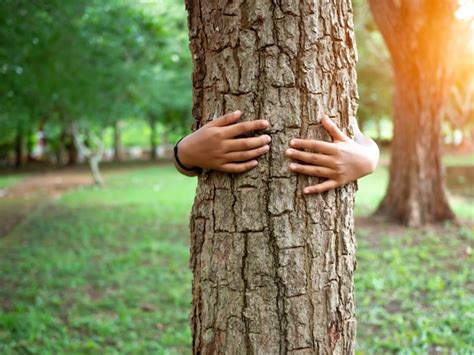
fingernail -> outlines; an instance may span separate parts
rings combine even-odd
[[[263,126],[267,128],[268,126],[269,128],[269,122],[268,121],[264,121],[263,124]]]
[[[258,163],[255,159],[254,161],[252,161],[251,165],[254,166],[258,165]]]
[[[287,149],[286,152],[287,155],[291,155],[293,152],[293,150],[291,149]]]
[[[308,189],[304,189],[303,193],[304,192],[306,194],[310,193],[310,190]]]
[[[238,115],[242,113],[240,112],[242,111],[238,110],[233,113],[236,115]]]
[[[264,145],[264,150],[267,151],[269,151],[270,148],[267,144],[265,147]]]
[[[292,139],[290,142],[291,147],[292,146],[296,145],[296,140]]]
[[[296,168],[296,164],[290,164],[290,166],[289,166],[291,170],[295,170]]]
[[[271,137],[267,135],[266,137],[265,135],[265,140],[267,143],[271,142]]]

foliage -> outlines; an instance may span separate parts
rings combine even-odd
[[[152,114],[160,121],[182,127],[189,116],[191,101],[191,59],[187,49],[186,19],[183,5],[176,0],[137,2],[123,0],[29,1],[5,0],[0,3],[0,12],[10,14],[0,19],[0,77],[0,124],[2,128],[0,142],[11,142],[16,134],[23,134],[28,127],[38,128],[38,122],[45,122],[49,139],[58,139],[73,121],[81,121],[81,125],[90,128],[104,128],[123,118],[146,119]]]
[[[358,120],[361,126],[367,129],[367,123],[375,124],[377,127],[382,119],[391,119],[392,94],[393,78],[389,54],[383,39],[380,33],[377,29],[369,8],[368,2],[364,0],[353,1],[355,30],[357,42],[358,62],[357,68],[358,80],[358,89],[360,99],[358,113]],[[380,138],[380,132],[377,132],[377,138]]]

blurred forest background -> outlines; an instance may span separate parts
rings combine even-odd
[[[88,134],[100,137],[105,146],[105,160],[111,160],[156,158],[164,154],[164,148],[190,129],[192,122],[190,111],[192,102],[191,83],[192,64],[188,48],[186,14],[180,1],[95,1],[91,0],[59,1],[21,1],[5,0],[0,4],[3,15],[0,25],[2,44],[0,48],[1,68],[0,124],[2,128],[0,139],[0,165],[19,165],[29,162],[44,162],[59,166],[72,165],[83,158],[77,151],[72,138],[73,127]],[[358,119],[362,131],[374,138],[385,147],[389,146],[393,131],[391,118],[392,72],[388,50],[370,14],[369,6],[364,0],[354,1],[358,55],[358,84],[360,96]],[[474,41],[472,37],[463,43],[462,61],[456,68],[456,82],[443,125],[443,142],[451,148],[467,151],[473,144],[473,69]]]
[[[176,174],[169,159],[174,142],[191,129],[191,80],[192,60],[189,54],[186,12],[180,0],[133,1],[119,0],[30,1],[2,0],[0,4],[0,199],[0,353],[96,353],[104,348],[117,353],[188,353],[191,339],[187,319],[190,306],[191,276],[187,266],[189,254],[187,223],[196,181]],[[362,131],[376,140],[383,150],[379,170],[360,181],[357,202],[358,267],[356,279],[359,353],[451,353],[466,354],[474,352],[473,200],[474,164],[474,39],[472,23],[474,3],[461,0],[458,21],[471,21],[471,32],[460,45],[450,97],[443,111],[442,132],[443,163],[451,207],[458,221],[419,229],[384,223],[370,216],[383,197],[387,186],[391,143],[393,136],[392,108],[393,76],[390,55],[365,0],[353,0],[358,52],[359,124]],[[102,188],[95,186],[85,163],[93,168],[96,182],[105,183]],[[96,174],[101,160],[102,176]]]

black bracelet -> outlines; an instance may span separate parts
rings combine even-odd
[[[178,157],[178,144],[181,143],[179,142],[185,138],[186,137],[181,137],[176,143],[173,150],[174,152],[174,156],[175,160],[179,166],[181,168],[186,171],[195,172],[199,171],[199,168],[197,167],[188,168],[183,165],[180,161]]]

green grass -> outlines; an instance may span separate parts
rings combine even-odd
[[[445,152],[442,156],[442,164],[445,166],[474,166],[474,156],[471,152],[465,153],[459,153]],[[380,161],[388,164],[390,160],[390,150],[385,148],[381,150]]]
[[[388,169],[385,167],[379,167],[374,173],[370,175],[358,180],[358,185],[359,189],[356,196],[355,214],[359,216],[369,216],[375,211],[379,203],[385,194],[388,183]],[[448,192],[448,195],[451,207],[458,218],[466,220],[474,221],[474,215],[473,200],[464,196],[456,195]],[[457,163],[461,162],[463,160],[458,160]]]
[[[456,154],[449,153],[444,155],[442,160],[444,165],[447,166],[473,166],[474,164],[474,156],[472,153]]]
[[[83,188],[66,195],[60,200],[37,210],[0,243],[0,306],[4,307],[0,320],[0,353],[95,353],[102,351],[113,353],[185,353],[190,345],[190,332],[187,319],[190,306],[191,273],[188,269],[188,230],[186,224],[194,192],[195,180],[176,175],[171,167],[139,170],[111,178],[106,189]]]
[[[16,184],[21,181],[24,177],[23,175],[3,175],[5,176],[0,176],[0,190],[8,188]]]
[[[371,229],[360,228],[358,234],[358,267],[355,278],[358,325],[358,348],[361,353],[373,353],[424,354],[431,353],[435,350],[443,354],[471,354],[474,350],[474,281],[472,247],[474,241],[472,230],[450,226],[439,229],[416,230],[400,228],[390,231],[390,226],[381,225],[379,230],[385,232],[374,235]]]
[[[188,321],[191,298],[191,274],[188,268],[189,250],[188,218],[193,199],[196,181],[177,174],[172,167],[137,168],[109,177],[106,188],[85,187],[70,192],[38,208],[0,241],[0,354],[53,354],[62,353],[85,354],[173,354],[190,353],[191,336]],[[358,352],[370,354],[400,353],[405,354],[423,354],[436,349],[443,353],[469,354],[473,352],[474,334],[474,280],[472,271],[473,230],[451,226],[419,230],[379,225],[358,227],[358,264],[356,276],[356,289],[358,328]],[[382,169],[361,181],[357,199],[357,213],[363,215],[371,212],[383,194],[387,173]]]

